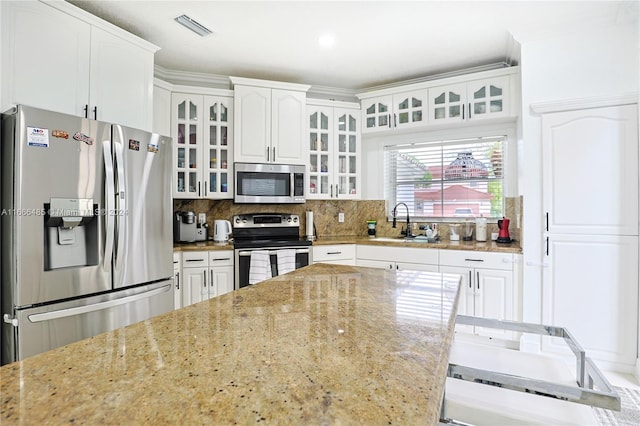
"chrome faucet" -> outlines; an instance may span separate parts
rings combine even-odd
[[[395,228],[397,227],[397,222],[396,218],[397,214],[397,209],[399,205],[404,205],[405,208],[407,213],[406,220],[406,230],[405,237],[408,238],[414,237],[413,236],[411,232],[410,219],[410,218],[408,206],[403,202],[399,202],[393,209],[393,214],[392,212],[393,218],[392,227]]]

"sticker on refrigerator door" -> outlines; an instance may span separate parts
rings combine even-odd
[[[136,140],[132,139],[129,139],[129,148],[130,150],[139,151],[140,149],[140,142]]]
[[[55,129],[51,131],[53,137],[67,139],[69,138],[69,133],[65,131],[61,130],[55,130]]]
[[[49,130],[41,128],[33,127],[27,127],[27,145],[35,147],[44,147],[49,148]]]
[[[73,137],[74,140],[80,141],[85,143],[88,145],[93,145],[94,140],[93,139],[93,138],[87,135],[80,132],[76,132]]]
[[[158,145],[151,142],[152,143],[148,143],[147,147],[147,151],[154,154],[158,152]]]

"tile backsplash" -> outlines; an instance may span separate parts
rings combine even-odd
[[[377,220],[377,235],[381,237],[392,237],[399,236],[401,228],[405,225],[405,211],[399,210],[398,228],[393,229],[391,221],[387,221],[386,210],[386,200],[309,200],[304,204],[269,205],[265,204],[236,204],[231,200],[177,200],[173,202],[174,211],[194,211],[197,217],[198,213],[207,213],[207,222],[212,229],[213,221],[217,219],[231,220],[233,215],[249,213],[266,213],[271,212],[297,214],[301,217],[301,237],[305,233],[306,225],[306,211],[310,210],[314,212],[314,221],[318,238],[342,236],[367,236],[367,220]],[[522,216],[517,221],[517,215],[522,213],[522,197],[506,197],[505,202],[506,216],[512,220],[509,228],[512,240],[520,241],[521,231],[517,225],[522,223]],[[449,227],[447,223],[438,223],[441,238],[445,240],[449,239]],[[499,231],[496,224],[491,222],[488,226],[488,233]],[[338,213],[344,213],[345,220],[342,224],[338,222]],[[430,222],[418,222],[419,226]]]

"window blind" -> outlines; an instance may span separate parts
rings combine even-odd
[[[450,219],[483,216],[489,218],[501,218],[504,214],[503,179],[504,179],[503,154],[506,140],[505,136],[489,137],[396,145],[384,147],[385,199],[390,201],[389,206],[390,212],[398,202],[406,202],[412,217],[425,219],[442,218]]]

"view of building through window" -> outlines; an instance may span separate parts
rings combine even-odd
[[[412,218],[464,218],[473,217],[502,218],[504,211],[503,182],[503,157],[505,137],[485,137],[472,139],[414,144],[397,145],[385,147],[385,199],[390,201],[390,210],[399,202],[405,202],[409,208]]]

